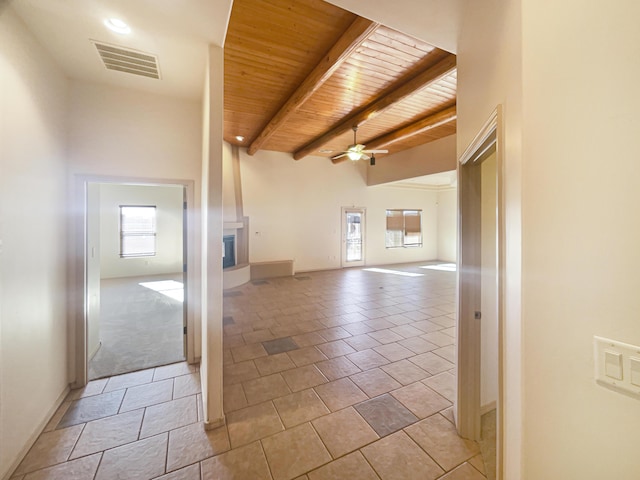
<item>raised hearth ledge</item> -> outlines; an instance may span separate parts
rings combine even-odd
[[[251,273],[251,269],[249,264],[241,264],[230,267],[223,270],[223,289],[228,289],[232,288],[248,283],[250,280]]]

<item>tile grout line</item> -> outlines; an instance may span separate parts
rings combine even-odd
[[[83,425],[81,430],[73,445],[68,454],[65,461],[70,461],[70,458],[78,444],[79,441],[87,426],[89,422],[85,422]],[[78,457],[81,458],[83,457]]]
[[[104,451],[103,451],[101,452],[100,453],[100,457],[95,471],[92,477],[92,480],[95,480],[97,477],[98,472],[102,463],[102,461],[104,457]]]
[[[444,473],[439,478],[449,473],[457,468],[464,463],[468,461],[468,458],[448,471],[446,467],[439,462],[414,439],[406,430],[406,429],[420,422],[415,422],[414,424],[406,426],[402,430],[411,440],[414,443],[426,454],[442,469]],[[426,420],[435,416],[439,416],[443,418],[448,422],[450,421],[441,415],[441,411],[439,411],[419,421]]]
[[[419,445],[413,439],[408,433],[404,432],[405,429],[435,415],[437,415],[441,412],[437,412],[429,416],[412,423],[412,424],[389,433],[383,436],[378,435],[376,431],[378,438],[367,443],[356,449],[334,458],[331,454],[325,442],[317,431],[314,425],[313,426],[313,421],[338,412],[345,410],[349,408],[353,408],[357,415],[364,420],[369,427],[375,432],[372,427],[367,420],[363,418],[355,407],[356,404],[352,404],[335,411],[330,411],[330,413],[314,419],[306,421],[302,423],[293,426],[289,428],[290,429],[298,427],[307,423],[309,423],[314,431],[329,454],[332,459],[330,462],[327,462],[304,474],[307,474],[335,461],[355,452],[360,451],[364,448],[378,441],[388,437],[398,432],[403,431],[413,443],[414,443],[435,462],[435,459],[430,455]],[[284,427],[284,423],[281,418],[279,413],[274,403],[274,407],[284,429],[280,431],[270,434],[262,438],[255,440],[261,442],[264,440],[273,437],[287,430],[288,428]],[[236,448],[240,448],[248,445],[254,442],[250,442],[247,444],[240,445]],[[443,471],[445,470],[440,464],[436,462],[436,463]],[[378,473],[374,467],[374,471],[378,476]],[[273,400],[267,401],[273,404]],[[361,403],[368,401],[369,400],[365,400]],[[365,459],[367,458],[362,454]],[[261,403],[267,403],[266,401]],[[321,402],[323,400],[320,398]],[[232,450],[235,448],[230,448]],[[445,474],[449,472],[445,472]],[[266,459],[266,452],[265,457]]]
[[[167,434],[167,441],[165,451],[165,459],[164,464],[163,475],[168,473],[168,469],[169,451],[169,447],[171,435],[171,430],[170,430],[166,432]]]
[[[272,480],[274,479],[273,471],[272,470],[271,465],[265,451],[264,446],[262,442],[262,439],[259,439],[258,441],[267,466],[268,471],[270,476]]]
[[[247,312],[240,315],[243,319],[246,318],[249,320],[239,322],[247,332],[254,331],[267,330],[270,328],[276,328],[280,326],[284,328],[290,327],[294,325],[298,322],[306,323],[309,322],[318,322],[315,324],[308,324],[311,326],[323,325],[325,328],[317,328],[307,331],[302,331],[298,335],[311,334],[311,333],[319,335],[323,341],[322,343],[309,345],[311,346],[321,353],[323,352],[318,347],[318,345],[324,345],[339,342],[344,342],[349,345],[347,340],[358,335],[367,335],[371,338],[374,338],[367,334],[370,333],[388,330],[393,331],[393,329],[406,325],[411,325],[416,322],[422,320],[414,320],[409,317],[405,317],[412,321],[405,323],[398,324],[391,321],[393,325],[387,326],[383,328],[379,328],[381,324],[379,323],[375,325],[377,329],[375,329],[371,332],[366,332],[355,335],[350,332],[348,337],[342,337],[331,340],[327,340],[330,334],[328,332],[325,337],[319,332],[331,331],[334,329],[341,329],[332,331],[339,332],[342,330],[347,331],[344,327],[350,324],[365,324],[365,322],[375,322],[379,319],[375,318],[369,319],[363,318],[357,321],[341,323],[335,323],[343,321],[338,318],[343,316],[353,314],[348,312],[340,314],[337,314],[325,317],[328,321],[324,322],[321,318],[316,318],[315,315],[310,315],[306,316],[305,313],[314,311],[320,303],[315,302],[308,308],[304,308],[304,299],[300,298],[295,301],[295,306],[290,304],[293,309],[288,316],[291,317],[291,321],[281,321],[270,327],[263,329],[253,330],[251,327],[252,322],[266,321],[265,319],[261,319],[257,313],[261,309],[260,304],[267,304],[266,297],[264,302],[259,302],[253,303],[251,309],[247,310]],[[270,399],[266,402],[260,402],[250,406],[248,400],[246,397],[246,384],[250,381],[268,377],[272,375],[278,375],[290,389],[289,381],[287,383],[284,373],[300,368],[307,367],[313,365],[321,374],[324,379],[329,383],[344,379],[349,379],[352,383],[351,377],[359,373],[372,371],[375,368],[379,368],[383,371],[382,367],[385,365],[381,365],[373,368],[363,369],[356,365],[359,371],[348,375],[339,377],[333,380],[329,380],[322,371],[318,369],[317,364],[322,361],[329,361],[343,357],[349,362],[348,355],[356,353],[363,350],[354,349],[357,351],[351,353],[338,355],[329,359],[323,360],[319,360],[316,362],[312,362],[308,364],[300,366],[296,365],[293,361],[289,352],[286,352],[289,359],[295,366],[291,367],[287,366],[284,370],[277,371],[263,376],[260,372],[258,372],[259,376],[255,379],[251,379],[236,383],[240,385],[240,391],[245,398],[247,406],[242,408],[247,408],[258,405],[261,403],[265,403],[269,402],[276,413],[281,425],[285,429],[281,431],[258,440],[259,441],[266,460],[266,452],[264,449],[263,440],[270,437],[274,436],[287,430],[282,419],[282,415],[275,405],[274,399],[275,400],[307,390],[311,390],[316,396],[320,400],[320,404],[327,410],[327,413],[315,418],[301,424],[307,423],[311,424],[312,429],[318,437],[326,450],[328,451],[327,444],[318,433],[312,422],[319,418],[325,417],[349,408],[353,408],[353,404],[345,406],[340,409],[333,412],[329,409],[326,403],[316,390],[319,385],[317,385],[294,392],[289,393]],[[419,355],[410,349],[413,353],[413,355],[397,361],[405,360],[409,361],[413,365],[425,371],[429,376],[419,380],[417,380],[406,385],[399,381],[391,374],[387,373],[392,378],[397,381],[400,385],[399,387],[386,393],[392,395],[394,391],[416,384],[421,384],[433,391],[436,395],[444,397],[439,392],[435,391],[428,385],[424,384],[423,380],[442,374],[449,374],[450,369],[445,371],[434,374],[424,369],[412,361],[410,359]],[[331,292],[338,292],[338,289],[327,289],[328,281],[327,284],[316,285],[328,292],[325,296],[328,300],[325,301],[329,304],[333,304],[338,301],[339,294]],[[165,462],[164,471],[166,472],[168,467],[169,445],[169,440],[171,436],[171,432],[176,430],[175,428],[167,431],[166,434],[167,442]],[[139,441],[147,412],[149,406],[145,406],[138,430],[137,437]],[[409,303],[410,297],[412,295],[417,295],[413,291],[406,295],[406,300],[390,305],[375,307],[381,309],[389,308],[393,305],[398,305],[401,303]],[[361,449],[381,439],[379,438],[357,449],[346,453],[340,457],[336,457],[333,461],[344,457],[357,451],[361,452]],[[176,394],[175,385],[176,376],[175,375],[172,379],[171,401],[165,402],[160,402],[162,404],[177,400],[174,398]],[[124,400],[128,392],[128,389],[134,387],[126,387],[118,409],[118,413],[114,415],[122,414],[120,412],[124,403]],[[230,451],[234,450],[231,446],[231,440],[228,425],[225,428],[225,434],[230,447]],[[86,427],[88,422],[85,422],[75,444],[72,448],[71,453],[75,449],[83,432]],[[371,295],[362,296],[362,301],[371,302],[377,296],[373,294]],[[383,345],[399,345],[399,342],[408,338],[401,335],[399,335],[403,338]],[[228,365],[232,365],[236,364],[233,352],[233,346],[230,349],[230,359],[233,361]],[[201,478],[203,475],[202,460],[197,462],[199,466],[198,468]],[[253,367],[258,371],[256,362],[260,357],[257,359],[251,359],[246,362],[251,362]],[[95,477],[99,468],[102,463],[103,457],[106,450],[101,453],[99,465],[94,476]],[[380,320],[384,320],[388,317],[394,315],[402,315],[402,313],[398,314],[391,313],[379,318]],[[283,297],[276,300],[282,305],[286,305],[286,301]],[[157,372],[155,371],[158,369],[154,369],[151,382],[154,383]],[[452,327],[441,326],[437,331],[440,332]],[[433,414],[435,415],[439,414],[449,422],[449,420],[440,412]],[[434,354],[446,361],[449,360],[434,352]],[[416,300],[417,304],[421,303],[426,303],[426,300]],[[365,393],[365,395],[368,399],[375,398]],[[270,474],[272,474],[271,467],[267,459]],[[394,296],[386,296],[389,300],[393,300]],[[424,419],[419,419],[411,425],[413,425],[423,420]],[[255,342],[247,344],[250,345],[258,344],[261,342]],[[317,296],[310,297],[312,296],[306,295],[310,298],[320,298]],[[286,286],[283,282],[282,288],[285,290]],[[362,417],[359,412],[355,410],[358,416]],[[108,383],[108,381],[103,387],[103,391]],[[294,425],[290,428],[296,428],[298,425]],[[247,289],[247,293],[251,294],[251,291]],[[115,415],[107,416],[101,418],[107,418]],[[398,289],[397,298],[400,298]],[[374,473],[379,476],[377,472],[373,469]],[[361,391],[357,384],[354,385]],[[431,458],[427,451],[424,452]],[[242,338],[243,342],[245,342],[244,336]],[[294,294],[297,298],[298,293]],[[427,334],[424,332],[419,335]],[[416,442],[409,436],[414,443]],[[424,450],[421,446],[421,451],[425,451]],[[293,317],[299,317],[297,320]],[[335,321],[329,320],[335,318]],[[375,351],[372,346],[371,350]],[[278,318],[277,314],[274,318]],[[195,396],[197,402],[197,394]],[[436,465],[440,465],[436,461]],[[458,464],[455,468],[459,468]],[[426,308],[433,308],[431,307],[423,307]],[[438,349],[443,347],[438,346]],[[396,432],[391,432],[390,435]],[[240,335],[244,335],[242,332]],[[396,363],[395,361],[390,363]],[[387,437],[387,435],[381,438]],[[365,456],[365,460],[368,461]],[[143,383],[148,384],[149,382]],[[326,383],[320,384],[325,385]],[[462,463],[468,462],[466,461]],[[153,437],[146,437],[151,438]]]
[[[368,458],[366,456],[361,450],[365,447],[369,445],[371,445],[371,443],[369,444],[364,446],[357,450],[361,455],[364,459],[367,464],[369,465],[372,470],[380,480],[382,478],[381,476],[375,468],[370,462]]]
[[[469,462],[470,459],[475,457],[476,455],[474,455],[474,456],[462,463],[468,463],[472,468],[483,476],[483,478],[487,479],[487,475],[479,470],[476,466]],[[485,465],[485,469],[486,471],[486,466],[484,460],[484,458],[482,454],[480,452],[478,455],[480,455],[482,459],[483,463],[483,465]]]

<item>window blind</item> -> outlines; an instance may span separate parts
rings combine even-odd
[[[405,211],[404,219],[405,231],[409,233],[418,233],[421,231],[420,218],[420,212],[416,211]]]
[[[386,230],[400,230],[400,231],[404,230],[404,225],[403,210],[387,210],[386,225]]]
[[[120,206],[120,257],[153,256],[156,254],[156,206]]]

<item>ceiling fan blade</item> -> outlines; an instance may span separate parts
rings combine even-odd
[[[354,125],[352,128],[354,132],[354,140],[353,144],[349,145],[346,151],[332,157],[331,156],[331,160],[335,163],[340,163],[345,156],[354,161],[360,160],[364,160],[371,161],[373,156],[369,156],[368,154],[384,153],[388,153],[388,150],[366,150],[366,146],[363,144],[358,144],[356,138],[357,125]]]

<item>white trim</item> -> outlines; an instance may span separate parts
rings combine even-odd
[[[47,413],[42,421],[38,423],[36,427],[33,431],[16,457],[16,460],[13,462],[2,480],[8,480],[13,477],[15,471],[26,456],[35,443],[54,417],[58,410],[64,402],[70,392],[70,387],[67,385],[55,402],[52,408]]]
[[[482,416],[488,413],[497,408],[497,401],[493,401],[481,406],[480,411],[480,415]]]
[[[225,425],[226,423],[226,417],[224,416],[222,417],[208,422],[204,422],[204,427],[206,431],[210,431],[216,429]]]
[[[224,222],[223,225],[223,229],[226,230],[235,230],[244,228],[244,224],[241,222]]]
[[[498,287],[497,291],[498,325],[498,397],[496,403],[496,450],[497,480],[503,479],[504,457],[504,389],[505,367],[504,363],[505,339],[505,260],[506,240],[504,186],[504,124],[502,116],[502,105],[497,105],[478,133],[460,157],[458,168],[459,174],[458,197],[459,201],[458,238],[458,316],[457,320],[458,340],[457,396],[454,410],[456,425],[462,436],[478,439],[479,431],[480,417],[484,409],[479,402],[480,372],[478,364],[470,365],[474,357],[479,353],[480,343],[480,335],[479,330],[461,321],[461,311],[465,316],[465,322],[469,321],[472,305],[468,305],[475,297],[468,287],[471,278],[464,277],[465,291],[461,292],[463,271],[469,272],[461,262],[462,240],[467,237],[461,231],[461,221],[460,210],[464,204],[468,206],[471,196],[464,187],[467,177],[473,175],[469,169],[476,169],[484,159],[484,155],[494,144],[496,148],[496,179],[497,183],[496,200],[497,213]],[[460,366],[474,371],[460,371]],[[466,225],[470,225],[468,218]],[[462,173],[468,171],[469,175]]]
[[[195,251],[198,228],[196,224],[196,209],[194,203],[194,189],[195,181],[182,179],[162,179],[142,177],[125,177],[75,174],[73,178],[74,191],[71,211],[76,213],[72,218],[71,228],[74,242],[71,281],[72,285],[71,308],[73,315],[73,326],[70,340],[74,368],[71,375],[73,388],[80,388],[88,383],[88,362],[86,318],[87,314],[86,283],[86,264],[87,260],[86,243],[87,187],[91,183],[111,183],[125,185],[135,185],[160,186],[175,185],[184,187],[186,191],[187,211],[187,286],[185,302],[187,317],[187,338],[185,356],[188,363],[195,363],[199,360],[195,357],[196,331],[196,322],[200,318],[196,315],[200,312],[199,297],[195,292],[201,287],[196,266],[201,254]]]
[[[502,109],[499,105],[491,114],[489,118],[485,122],[479,131],[460,157],[459,162],[461,165],[465,165],[475,154],[484,142],[490,138],[496,131],[498,122],[498,111]]]
[[[385,184],[375,185],[369,188],[376,187],[392,188],[409,189],[413,189],[431,191],[443,191],[456,190],[458,186],[448,185],[431,185],[415,183],[398,183],[396,184]]]
[[[366,207],[341,207],[341,266],[342,268],[363,267],[366,265]],[[348,212],[357,212],[362,214],[361,230],[362,242],[362,260],[346,262],[346,232],[345,217]]]

